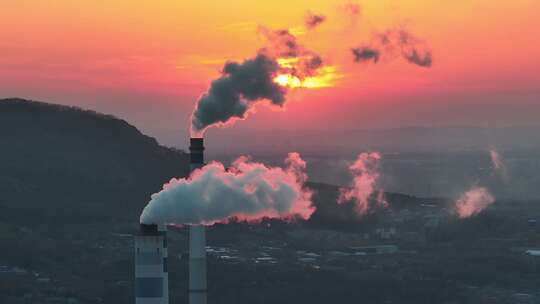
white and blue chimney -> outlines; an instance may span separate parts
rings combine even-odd
[[[140,224],[140,229],[135,238],[135,304],[168,304],[168,282],[167,259],[167,241],[165,227],[154,224]]]

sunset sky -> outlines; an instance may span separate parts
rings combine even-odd
[[[259,26],[275,29],[289,29],[305,47],[320,53],[327,64],[335,67],[336,79],[330,88],[292,90],[285,111],[277,111],[262,107],[246,121],[233,126],[234,130],[261,129],[348,129],[420,126],[474,125],[481,126],[535,125],[540,114],[540,0],[516,0],[512,1],[482,0],[427,1],[419,0],[367,0],[356,2],[362,7],[356,19],[344,11],[345,1],[296,0],[290,1],[230,1],[126,0],[105,1],[85,0],[21,0],[2,2],[0,10],[0,97],[19,97],[78,106],[116,115],[170,145],[173,137],[187,136],[190,114],[197,99],[218,75],[226,60],[242,60],[253,56],[267,43],[257,30]],[[373,34],[397,27],[407,28],[433,52],[433,67],[424,68],[409,64],[400,58],[389,58],[376,63],[353,63],[350,49],[370,41]],[[313,30],[304,29],[304,18],[308,12],[326,15],[326,21]]]

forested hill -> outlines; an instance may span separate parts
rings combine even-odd
[[[63,221],[72,218],[76,221],[86,218],[91,219],[98,217],[108,218],[133,217],[138,215],[152,193],[158,191],[163,183],[173,177],[183,177],[189,172],[188,155],[184,152],[161,146],[154,139],[143,134],[133,126],[122,120],[115,117],[77,108],[20,99],[0,99],[0,215],[0,219],[23,214],[28,221],[62,219]]]

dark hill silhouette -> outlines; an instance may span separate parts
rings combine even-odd
[[[155,139],[144,135],[131,125],[115,117],[77,108],[20,99],[2,99],[0,105],[0,206],[2,217],[6,217],[10,214],[24,212],[29,221],[62,217],[64,221],[72,217],[78,222],[81,218],[110,217],[117,218],[121,216],[133,217],[138,215],[152,193],[160,189],[161,185],[172,177],[184,177],[188,172],[188,157],[186,153],[159,145]]]

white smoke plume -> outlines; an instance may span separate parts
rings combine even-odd
[[[380,175],[379,171],[380,161],[382,157],[380,153],[376,152],[370,153],[362,153],[358,155],[357,160],[348,168],[354,177],[352,182],[349,188],[341,188],[338,203],[343,203],[354,199],[356,203],[356,210],[361,215],[365,215],[370,209],[370,199],[375,192],[379,192],[376,194],[375,201],[376,205],[384,208],[388,206],[382,190],[376,190],[377,185]]]
[[[189,178],[173,179],[163,186],[163,190],[158,193],[152,195],[151,200],[144,209],[140,218],[141,223],[196,224],[211,225],[217,223],[225,223],[234,218],[240,221],[256,222],[266,218],[277,218],[287,220],[292,220],[296,218],[308,219],[315,210],[312,203],[312,192],[305,187],[306,175],[306,164],[300,157],[299,153],[290,153],[284,163],[288,166],[284,169],[279,167],[268,167],[261,163],[252,162],[246,157],[240,157],[227,170],[221,163],[213,162],[193,172]]]
[[[492,164],[493,167],[496,173],[500,176],[503,181],[508,181],[508,173],[506,164],[503,157],[500,155],[496,149],[493,148],[489,151]]]
[[[466,192],[456,201],[455,206],[457,214],[460,218],[467,218],[478,214],[485,209],[495,201],[494,197],[486,188],[482,187],[475,186]]]

